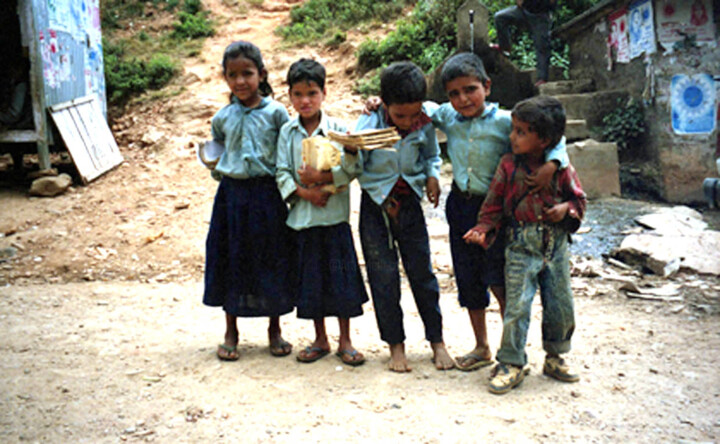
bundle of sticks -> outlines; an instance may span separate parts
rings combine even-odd
[[[401,139],[394,127],[390,128],[371,130],[365,130],[354,133],[346,134],[333,131],[329,131],[327,135],[332,140],[347,146],[356,147],[363,150],[388,149],[392,149],[395,143]]]

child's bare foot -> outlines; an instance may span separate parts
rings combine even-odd
[[[455,367],[455,362],[450,356],[443,342],[437,343],[431,343],[431,347],[433,351],[433,356],[432,361],[435,365],[438,370],[447,370],[451,369]]]
[[[397,344],[390,344],[389,346],[391,357],[390,356],[389,369],[392,371],[401,373],[408,372],[412,370],[408,363],[405,353],[404,343],[399,343]]]
[[[472,351],[462,356],[459,356],[455,358],[457,368],[462,371],[473,371],[493,364],[491,352],[488,348],[477,348]]]

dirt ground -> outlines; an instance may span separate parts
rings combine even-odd
[[[363,102],[351,92],[355,63],[352,49],[363,37],[351,33],[349,43],[338,49],[284,48],[270,30],[286,20],[292,2],[267,1],[244,17],[236,17],[230,1],[204,1],[219,22],[219,32],[207,41],[201,56],[185,64],[183,77],[167,89],[175,92],[162,101],[135,105],[112,125],[126,162],[88,186],[77,186],[52,199],[27,197],[25,185],[3,177],[0,192],[0,250],[12,248],[14,257],[0,256],[0,412],[0,442],[321,442],[338,441],[421,442],[714,442],[720,440],[720,355],[720,279],[684,274],[667,281],[612,268],[598,259],[573,257],[577,326],[570,358],[583,376],[578,384],[561,384],[542,375],[539,304],[535,306],[528,346],[531,373],[521,387],[500,398],[487,392],[488,368],[470,373],[436,371],[406,282],[403,289],[408,355],[414,370],[406,375],[387,371],[388,353],[376,329],[372,304],[365,304],[365,315],[352,321],[353,344],[369,358],[364,366],[350,369],[332,355],[308,366],[291,357],[275,358],[268,353],[265,319],[240,320],[240,361],[222,364],[213,354],[224,330],[222,311],[201,305],[205,240],[216,183],[196,160],[195,143],[209,138],[209,119],[228,99],[219,68],[222,51],[232,39],[252,40],[262,49],[278,99],[288,104],[283,78],[290,63],[302,56],[314,56],[329,69],[327,112],[352,122]],[[446,344],[454,357],[474,346],[467,315],[458,307],[442,211],[427,209],[434,265],[441,285]],[[642,285],[676,284],[680,300],[650,301],[627,299],[618,282],[597,277],[597,271],[628,276]],[[290,315],[283,318],[284,335],[298,350],[313,340],[312,324]],[[502,327],[495,303],[487,318],[491,344],[498,345]],[[354,187],[352,227],[357,227],[357,191]],[[446,166],[442,182],[447,195],[451,178]],[[337,323],[328,319],[329,333],[337,340]]]

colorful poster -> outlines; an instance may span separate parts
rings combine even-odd
[[[634,3],[630,6],[629,15],[629,34],[630,58],[633,59],[645,53],[650,54],[656,52],[656,46],[654,34],[652,6],[651,0],[642,0]]]
[[[707,74],[698,74],[694,75],[674,75],[671,82],[671,98],[672,126],[675,133],[680,134],[704,134],[712,132],[715,128],[716,116],[716,94],[713,77]]]
[[[611,48],[615,49],[615,58],[618,63],[628,63],[630,60],[630,52],[627,28],[627,9],[622,9],[612,13],[608,17],[610,24],[610,34],[608,44]]]
[[[657,32],[658,40],[666,50],[672,51],[675,43],[683,40],[688,36],[693,36],[698,44],[715,45],[715,24],[713,20],[713,7],[712,0],[657,0],[656,11]]]

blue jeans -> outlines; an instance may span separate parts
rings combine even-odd
[[[552,24],[552,17],[550,12],[533,14],[517,6],[512,6],[498,12],[494,15],[494,19],[498,37],[498,43],[501,49],[506,50],[511,49],[510,32],[510,26],[523,27],[529,28],[531,34],[534,42],[536,57],[536,63],[538,80],[548,80],[550,56],[551,56],[551,36],[550,32]]]
[[[425,327],[425,338],[432,343],[442,342],[442,317],[439,305],[439,288],[437,280],[432,270],[428,235],[424,217],[418,197],[414,194],[408,195],[401,200],[397,217],[393,219],[363,191],[362,195],[359,227],[364,258],[381,339],[389,344],[396,344],[404,342],[403,313],[400,304],[401,291],[398,258],[398,249],[420,315]]]
[[[497,354],[497,361],[522,367],[528,362],[525,349],[533,299],[539,286],[543,309],[542,322],[543,349],[550,354],[558,355],[570,351],[570,340],[575,327],[573,301],[570,282],[568,239],[568,232],[556,226],[549,226],[542,224],[525,224],[527,225],[508,229],[508,238],[506,250],[505,280],[506,302],[501,347]]]

